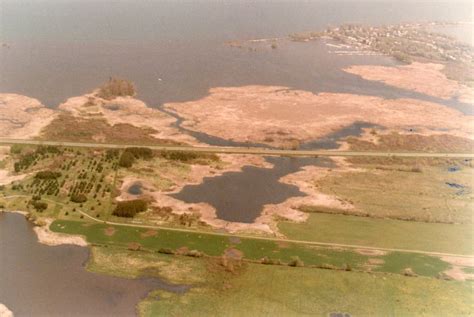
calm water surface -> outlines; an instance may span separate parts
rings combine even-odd
[[[185,292],[186,286],[170,285],[156,278],[138,279],[125,279],[91,273],[85,270],[84,265],[88,259],[90,249],[76,246],[59,246],[53,247],[39,244],[31,224],[21,214],[0,213],[0,302],[6,305],[17,316],[135,316],[135,307],[140,300],[145,297],[151,290],[159,288],[174,292]]]
[[[305,43],[282,42],[276,50],[271,50],[268,44],[258,47],[256,52],[227,47],[224,43],[230,40],[280,36],[295,32],[322,29],[330,25],[352,22],[376,24],[437,20],[456,21],[469,21],[472,17],[471,2],[374,0],[348,1],[335,0],[327,1],[135,1],[52,1],[3,0],[0,5],[0,41],[8,43],[9,48],[0,47],[0,92],[14,92],[34,97],[53,107],[68,97],[82,94],[96,87],[110,76],[121,76],[137,83],[140,97],[153,106],[168,102],[193,100],[205,96],[211,87],[257,84],[286,86],[315,92],[324,91],[359,93],[388,97],[411,96],[424,98],[420,95],[362,80],[339,69],[351,64],[371,64],[394,65],[391,59],[380,57],[341,57],[328,53],[323,42]]]

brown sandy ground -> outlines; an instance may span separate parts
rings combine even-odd
[[[456,182],[458,174],[451,174],[446,170],[451,164],[463,167],[461,183],[463,184],[470,171],[469,163],[464,162],[429,159],[398,159],[360,158],[333,158],[337,166],[333,168],[310,166],[304,167],[301,171],[282,177],[281,182],[296,186],[308,196],[290,198],[283,203],[266,205],[258,218],[251,224],[228,222],[217,219],[214,208],[207,204],[187,204],[166,194],[178,192],[187,184],[201,184],[204,177],[213,177],[229,171],[236,171],[246,165],[270,167],[261,157],[256,156],[222,155],[221,159],[226,167],[207,165],[192,165],[186,170],[153,161],[120,175],[122,182],[119,200],[137,198],[127,193],[128,188],[137,182],[142,183],[145,196],[152,197],[157,207],[169,206],[174,214],[187,214],[196,215],[200,221],[215,228],[224,229],[230,232],[264,232],[279,236],[277,222],[283,219],[303,223],[308,217],[308,211],[304,207],[309,206],[323,212],[338,213],[420,221],[448,222],[465,223],[467,215],[465,211],[471,206],[469,200],[470,194],[455,196],[444,182],[449,181]],[[361,138],[350,137],[346,139],[344,147],[354,150],[383,151],[387,150],[440,151],[464,152],[473,150],[473,140],[442,134],[425,135],[414,133],[404,134],[382,130],[367,129]],[[401,192],[398,198],[396,190],[385,202],[381,200],[379,206],[365,206],[370,195],[361,196],[355,195],[347,195],[346,191],[353,192],[351,185],[361,189],[372,181],[374,182],[366,192],[380,193],[391,192],[400,186],[406,189],[406,193]],[[144,220],[151,220],[157,223],[164,223],[160,217],[155,217],[151,212],[142,216]],[[412,198],[417,202],[409,208],[405,208]],[[389,208],[391,202],[401,205],[396,208]],[[424,189],[422,195],[416,188],[417,184]],[[383,208],[390,209],[389,213],[379,213]],[[449,212],[443,212],[447,205]]]
[[[90,142],[110,142],[152,144],[199,144],[193,137],[182,133],[176,128],[172,126],[176,119],[158,110],[150,108],[143,102],[130,96],[122,96],[109,99],[101,98],[97,96],[99,89],[82,96],[69,98],[56,109],[48,109],[35,99],[20,95],[12,94],[0,94],[0,137],[11,138],[30,138],[39,137],[43,139],[67,141]]]
[[[418,92],[428,95],[445,99],[457,98],[462,102],[469,103],[473,103],[473,89],[461,84],[454,80],[448,79],[443,72],[445,65],[440,64],[415,62],[408,65],[393,67],[370,65],[354,65],[343,70],[346,72],[357,75],[366,80],[376,81],[380,81],[388,85]]]
[[[463,269],[468,268],[474,269],[474,258],[466,258],[454,257],[444,256],[440,258],[446,262],[450,263],[452,265],[450,269],[444,272],[448,277],[457,280],[465,281],[466,280],[474,280],[474,274],[465,272]]]
[[[408,131],[398,132],[391,130],[369,129],[365,129],[360,137],[349,137],[341,142],[341,148],[348,150],[361,151],[394,151],[399,150],[403,151],[426,152],[439,152],[470,153],[474,151],[474,139],[460,137],[447,134],[441,131],[430,133],[424,133],[427,131],[420,131],[412,132]]]
[[[170,219],[164,220],[162,211],[164,207],[169,207],[171,211],[167,218],[173,219],[173,216],[188,215],[196,218],[203,224],[220,229],[224,229],[230,232],[244,231],[249,232],[273,232],[269,225],[264,221],[257,221],[251,224],[231,222],[225,221],[217,218],[216,211],[211,205],[204,203],[192,204],[183,202],[167,195],[179,192],[185,186],[191,184],[200,184],[205,177],[215,177],[227,172],[240,171],[242,167],[250,165],[267,168],[272,168],[271,164],[265,161],[263,157],[252,155],[231,155],[221,154],[219,162],[215,164],[203,165],[196,164],[188,165],[158,159],[148,162],[141,162],[142,165],[120,172],[118,176],[119,181],[120,195],[116,198],[118,201],[136,199],[137,195],[132,195],[127,192],[129,187],[137,183],[141,184],[142,193],[139,197],[153,200],[150,212],[140,214],[136,217],[138,221],[145,221],[157,224],[164,224],[169,223]]]
[[[357,121],[366,121],[396,130],[404,130],[411,128],[424,130],[428,133],[443,130],[448,134],[471,138],[473,130],[472,117],[464,115],[458,111],[438,104],[410,99],[402,99],[388,100],[378,97],[347,94],[327,93],[314,94],[306,91],[292,90],[285,87],[261,86],[246,86],[244,87],[211,88],[209,95],[200,100],[181,103],[166,103],[165,107],[176,112],[185,119],[184,125],[188,128],[224,138],[244,142],[259,142],[275,146],[294,147],[295,143],[313,140],[348,126]]]
[[[143,102],[130,96],[124,96],[116,97],[111,100],[104,99],[97,96],[97,90],[89,94],[70,98],[57,108],[68,116],[60,118],[66,120],[71,120],[70,115],[79,122],[89,123],[90,129],[97,125],[96,134],[91,137],[96,142],[111,140],[112,141],[119,140],[126,141],[136,134],[136,141],[149,142],[154,139],[161,140],[170,140],[179,143],[187,143],[192,144],[197,142],[193,138],[185,134],[180,133],[179,130],[171,126],[176,120],[176,119],[158,110],[150,108]],[[54,133],[53,129],[44,131],[47,137],[49,132],[49,134]]]
[[[8,307],[1,303],[0,304],[0,316],[3,317],[12,317],[14,316],[12,311],[9,310]]]
[[[48,245],[53,246],[68,244],[72,245],[83,246],[83,247],[88,245],[85,238],[81,236],[75,235],[63,234],[55,232],[52,232],[49,228],[54,219],[42,217],[41,220],[35,220],[35,226],[33,229],[36,234],[38,238],[38,242]]]
[[[0,137],[11,138],[30,138],[37,135],[41,129],[48,125],[56,116],[54,111],[45,107],[38,100],[24,96],[15,94],[0,94]]]
[[[305,167],[302,171],[283,177],[283,181],[297,186],[309,196],[292,198],[281,204],[269,208],[301,210],[307,213],[316,212],[344,214],[429,222],[458,223],[472,223],[472,206],[473,170],[470,161],[445,159],[426,159],[376,158],[357,157],[336,159],[338,167],[332,168]],[[404,134],[382,131],[368,130],[359,138],[351,137],[347,139],[343,147],[349,150],[368,151],[393,151],[402,149],[409,151],[472,152],[473,140],[442,134],[425,136],[418,134]],[[456,190],[449,187],[446,183],[455,183],[465,187]],[[454,166],[460,170],[452,173],[447,169]],[[301,221],[307,219],[307,215],[301,215]]]
[[[10,151],[10,146],[0,146],[0,186],[9,184],[15,181],[21,180],[27,176],[27,174],[17,174],[13,173],[13,161],[11,160],[9,155]]]
[[[194,215],[201,223],[217,229],[223,229],[229,232],[265,233],[279,236],[277,224],[278,220],[285,219],[301,223],[307,219],[308,214],[297,209],[303,205],[317,205],[332,209],[342,209],[351,211],[354,207],[347,201],[330,194],[323,193],[315,186],[315,182],[329,175],[333,169],[314,166],[305,167],[302,171],[283,177],[280,181],[296,186],[309,196],[291,198],[280,204],[271,204],[264,206],[262,213],[253,223],[228,222],[217,218],[215,209],[207,203],[189,204],[167,195],[178,192],[186,185],[202,183],[204,177],[214,177],[230,171],[238,171],[244,166],[252,165],[262,167],[271,168],[270,164],[264,161],[263,157],[248,155],[221,155],[221,160],[225,164],[223,169],[208,165],[192,165],[184,173],[179,167],[171,167],[166,163],[153,161],[139,167],[121,172],[118,174],[120,194],[117,198],[118,201],[135,199],[139,197],[153,200],[151,211],[138,215],[136,220],[161,224],[169,223],[169,219],[163,220],[162,208],[169,207],[173,215]],[[336,158],[338,173],[352,172],[360,170],[351,166],[342,159]],[[140,183],[142,192],[140,196],[129,194],[128,189],[136,183]]]
[[[302,212],[299,208],[306,205],[313,205],[331,209],[352,211],[355,207],[347,201],[339,198],[337,196],[321,192],[316,184],[320,180],[333,173],[334,169],[314,166],[306,166],[301,171],[281,177],[280,182],[296,186],[308,196],[294,197],[288,199],[282,203],[278,204],[271,204],[265,205],[262,214],[254,222],[268,225],[271,229],[273,234],[279,235],[278,231],[277,222],[282,219],[286,220],[290,220],[294,222],[302,222],[306,221],[308,217],[308,213]],[[343,159],[336,158],[335,161],[338,163],[337,172],[341,174],[358,170],[345,163]]]

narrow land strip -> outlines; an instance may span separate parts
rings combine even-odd
[[[373,247],[369,246],[347,244],[333,243],[313,241],[266,237],[238,234],[234,234],[218,232],[205,231],[189,229],[175,228],[163,226],[159,226],[139,224],[133,224],[107,221],[96,218],[85,212],[79,209],[78,212],[94,222],[111,225],[118,226],[150,229],[159,230],[164,230],[187,233],[195,233],[199,234],[248,239],[264,240],[269,241],[310,245],[332,247],[339,247],[353,249],[378,250],[380,251],[395,252],[414,253],[435,256],[449,256],[467,258],[474,258],[474,255],[458,254],[448,253],[417,250],[408,249],[388,248]],[[7,199],[19,197],[29,197],[26,195],[14,195],[1,198]],[[45,199],[43,200],[58,204],[62,204],[53,200]]]
[[[403,157],[446,158],[457,158],[470,159],[474,158],[474,153],[416,152],[401,152],[397,151],[391,152],[367,151],[349,151],[327,150],[284,150],[261,148],[217,147],[206,147],[154,145],[120,144],[94,143],[67,142],[53,141],[10,139],[0,138],[0,145],[12,145],[16,144],[25,145],[41,145],[60,146],[86,148],[106,148],[121,149],[129,147],[146,147],[153,150],[168,151],[198,152],[202,153],[245,154],[288,156],[313,156],[342,157],[359,157],[363,156],[370,157]]]

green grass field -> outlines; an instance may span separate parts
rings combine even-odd
[[[332,312],[346,312],[356,316],[416,316],[467,316],[473,313],[473,301],[472,282],[447,281],[423,277],[409,277],[393,274],[353,272],[244,263],[242,267],[233,272],[228,272],[220,265],[218,260],[210,258],[193,258],[138,251],[131,251],[118,247],[93,247],[87,267],[91,272],[104,273],[120,277],[133,278],[144,276],[155,276],[166,280],[170,283],[190,285],[190,289],[185,294],[175,294],[160,290],[153,291],[139,306],[141,316],[294,316],[298,315],[325,316]]]
[[[280,222],[279,227],[281,232],[291,239],[360,245],[387,248],[395,248],[461,254],[473,254],[473,236],[472,225],[468,224],[459,225],[417,222],[354,216],[312,213],[305,223]]]
[[[158,252],[162,248],[176,250],[183,248],[200,251],[210,256],[221,256],[230,248],[242,251],[244,259],[259,261],[265,257],[285,263],[289,263],[297,256],[308,266],[325,266],[337,269],[343,269],[348,266],[355,270],[365,271],[370,270],[402,274],[406,268],[411,268],[416,274],[435,277],[444,271],[450,268],[449,264],[436,257],[417,254],[395,252],[367,255],[349,249],[333,248],[325,248],[309,245],[290,243],[281,243],[273,241],[248,238],[231,239],[228,237],[197,233],[186,233],[168,230],[156,230],[153,236],[147,235],[150,231],[149,229],[107,225],[103,224],[64,220],[55,220],[50,227],[52,231],[73,234],[84,235],[91,244],[106,245],[127,248],[132,243],[138,243],[144,251]],[[375,259],[379,260],[379,264],[370,264]]]
[[[139,305],[140,311],[143,316],[165,315],[170,316],[319,316],[326,316],[334,312],[346,312],[354,316],[466,316],[472,313],[472,283],[450,282],[421,277],[415,278],[393,275],[377,275],[355,272],[341,272],[328,270],[269,266],[250,264],[241,273],[237,275],[213,273],[207,283],[182,295],[158,292],[159,300],[154,300],[152,296]]]
[[[460,169],[454,172],[448,171],[452,165],[432,166],[417,165],[415,160],[410,165],[353,165],[362,170],[345,173],[333,173],[317,181],[318,189],[329,195],[334,195],[353,204],[357,210],[374,217],[411,220],[427,222],[462,223],[472,224],[473,196],[472,189],[474,185],[474,168],[454,165]],[[462,188],[451,188],[447,183],[463,186]],[[412,172],[414,168],[417,172]]]

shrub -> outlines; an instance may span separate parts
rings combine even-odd
[[[142,212],[147,210],[148,206],[147,202],[143,200],[139,199],[135,199],[137,200],[122,201],[117,203],[117,205],[113,211],[113,215],[121,217],[134,217],[137,213]]]
[[[423,172],[421,168],[419,167],[413,167],[412,169],[411,167],[411,172],[417,173],[421,173]]]
[[[35,201],[31,201],[32,206],[34,207],[36,211],[41,212],[42,212],[47,209],[48,205],[47,203],[42,201],[37,200]]]
[[[297,256],[293,257],[291,262],[288,264],[289,266],[298,267],[302,267],[304,266],[304,262]]]
[[[125,151],[124,151],[121,156],[118,163],[120,167],[130,168],[133,164],[135,160],[135,158],[133,154],[129,152]]]
[[[167,248],[161,248],[157,251],[160,253],[167,254],[172,254],[176,253],[171,249]]]
[[[278,260],[271,259],[267,257],[265,257],[260,260],[260,261],[262,264],[269,265],[277,265],[282,263]]]
[[[194,257],[202,257],[203,255],[203,253],[197,250],[190,250],[192,251],[188,251],[186,254],[187,256]]]
[[[407,54],[398,51],[393,53],[393,57],[397,60],[404,63],[410,64],[412,61],[411,57]]]
[[[80,194],[72,194],[70,199],[72,202],[79,203],[83,203],[87,201],[87,196],[83,194],[79,193]]]

